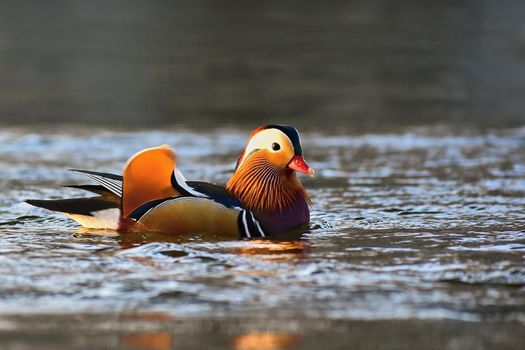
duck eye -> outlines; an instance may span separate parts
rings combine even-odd
[[[274,143],[276,142],[272,143],[272,147],[271,145],[273,151],[277,151],[280,150],[281,147],[279,143]]]

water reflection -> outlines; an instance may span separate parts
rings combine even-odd
[[[151,232],[131,232],[127,233],[121,233],[115,236],[116,239],[123,249],[127,249],[136,247],[153,242],[161,242],[178,243],[178,244],[202,241],[209,242],[234,241],[238,239],[235,235],[228,237],[205,233],[181,235],[175,235],[167,233]]]
[[[248,242],[244,245],[236,247],[231,251],[242,256],[251,256],[260,258],[261,260],[284,261],[289,261],[293,259],[301,259],[308,251],[309,247],[307,241],[258,241],[257,240]]]
[[[250,332],[233,338],[233,345],[235,350],[276,350],[297,349],[301,348],[300,336],[282,332]]]
[[[141,331],[129,332],[124,332],[119,335],[119,347],[132,350],[144,350],[148,349],[155,350],[164,350],[176,348],[174,342],[172,334],[166,331],[160,330],[139,330]],[[172,320],[172,318],[168,313],[158,312],[144,313],[123,313],[120,317],[120,321],[125,324],[141,324],[149,324],[151,329],[151,325],[160,326]]]
[[[120,338],[120,342],[119,346],[124,349],[137,350],[165,350],[172,349],[176,348],[173,341],[172,336],[168,332],[164,331],[143,331],[134,333],[122,335]]]

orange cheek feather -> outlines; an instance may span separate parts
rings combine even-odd
[[[279,169],[285,169],[290,159],[292,158],[293,154],[290,152],[283,151],[281,152],[273,153],[268,151],[264,151],[265,155],[268,160],[269,163],[275,166]]]

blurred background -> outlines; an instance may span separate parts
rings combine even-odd
[[[295,1],[104,1],[28,0],[0,2],[0,121],[5,124],[50,123],[86,123],[122,127],[157,126],[178,124],[200,127],[264,123],[270,121],[284,121],[305,127],[360,131],[388,130],[409,126],[444,124],[484,128],[521,125],[525,120],[525,28],[523,1],[462,0],[424,1],[411,0]]]

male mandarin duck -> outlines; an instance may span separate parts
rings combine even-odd
[[[187,181],[176,166],[175,151],[166,145],[142,150],[130,158],[125,165],[121,176],[112,174],[82,170],[75,170],[93,179],[99,185],[87,185],[69,186],[99,194],[95,197],[54,200],[26,200],[28,204],[63,213],[87,228],[112,229],[123,231],[143,230],[178,234],[207,233],[226,235],[236,234],[240,238],[265,237],[274,234],[284,233],[309,222],[310,217],[309,210],[310,199],[296,175],[296,171],[313,176],[315,171],[304,161],[299,133],[294,127],[282,125],[267,125],[255,129],[250,136],[246,147],[238,160],[233,174],[224,187],[200,181]]]

